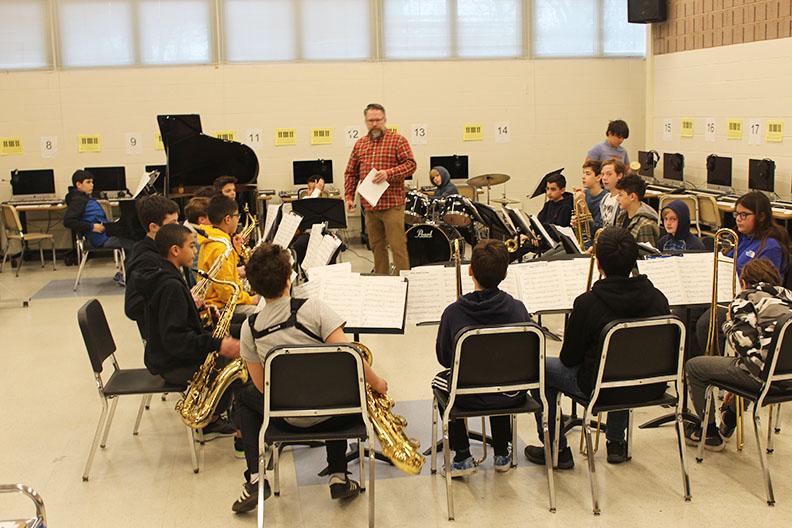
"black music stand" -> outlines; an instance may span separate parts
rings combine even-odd
[[[292,201],[292,211],[304,218],[299,227],[300,231],[305,231],[315,224],[326,222],[329,229],[345,229],[347,225],[344,200],[335,198],[323,198],[308,198]]]
[[[535,198],[541,195],[545,195],[546,191],[547,182],[552,176],[557,175],[561,175],[564,168],[561,168],[546,174],[540,181],[534,191],[528,198]]]

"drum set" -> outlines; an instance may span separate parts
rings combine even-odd
[[[464,254],[465,241],[472,247],[480,240],[488,238],[490,234],[490,226],[481,215],[478,208],[483,205],[459,194],[438,198],[434,198],[416,191],[407,192],[405,207],[405,222],[408,253],[411,267],[451,260],[453,240],[460,239],[462,253]],[[493,176],[498,176],[501,184],[510,178],[506,175],[481,175],[466,181],[474,188],[493,185]]]

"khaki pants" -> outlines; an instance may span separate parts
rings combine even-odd
[[[402,270],[410,270],[406,244],[406,237],[404,227],[404,216],[405,206],[401,205],[385,210],[366,210],[366,224],[369,236],[369,240],[374,256],[374,266],[376,274],[389,274],[389,260],[387,244],[390,246],[393,257],[396,276]]]

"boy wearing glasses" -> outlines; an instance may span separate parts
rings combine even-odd
[[[215,277],[220,280],[231,281],[241,286],[239,272],[237,268],[240,256],[233,242],[233,237],[237,230],[239,219],[238,206],[234,200],[221,194],[212,198],[209,203],[207,209],[209,220],[212,225],[204,227],[205,236],[198,234],[198,240],[201,246],[198,263],[198,269],[207,273],[219,256],[223,254],[227,248],[226,244],[211,239],[226,240],[233,249]],[[212,283],[206,295],[205,302],[209,305],[213,305],[221,309],[226,305],[233,292],[233,288],[222,284]],[[259,300],[258,295],[250,295],[242,289],[235,312],[239,314],[250,315],[254,312]]]

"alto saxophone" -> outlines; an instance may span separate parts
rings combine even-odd
[[[201,278],[196,283],[191,290],[192,296],[203,301],[205,298],[212,281],[216,276],[231,254],[233,247],[230,241],[221,238],[211,237],[206,237],[212,241],[224,244],[226,248],[220,255],[218,255],[214,262],[207,272],[197,271]],[[213,322],[210,310],[206,308],[199,313],[202,322],[205,328],[211,329]]]
[[[191,428],[200,429],[206,426],[214,413],[220,398],[230,385],[238,379],[244,383],[248,380],[249,375],[245,363],[241,358],[237,358],[221,369],[217,369],[215,365],[220,353],[212,351],[207,357],[188,385],[185,396],[176,405],[176,410],[180,412],[183,422]],[[216,283],[231,286],[234,290],[228,301],[213,333],[213,337],[222,339],[227,335],[233,314],[242,289],[234,282],[209,278],[206,272],[198,271],[202,277]]]
[[[240,232],[240,236],[247,241],[257,225],[257,217],[251,215],[247,204],[245,204],[244,213],[246,216],[246,224]],[[241,249],[243,259],[246,263],[252,254],[253,248],[245,244]]]
[[[408,438],[403,434],[408,421],[402,416],[393,414],[392,409],[394,402],[389,396],[378,393],[367,383],[366,388],[368,413],[381,446],[383,454],[399,469],[405,473],[412,475],[419,474],[426,459],[420,453],[420,444],[416,439]],[[369,348],[358,342],[353,342],[370,366],[373,361],[373,356]]]

